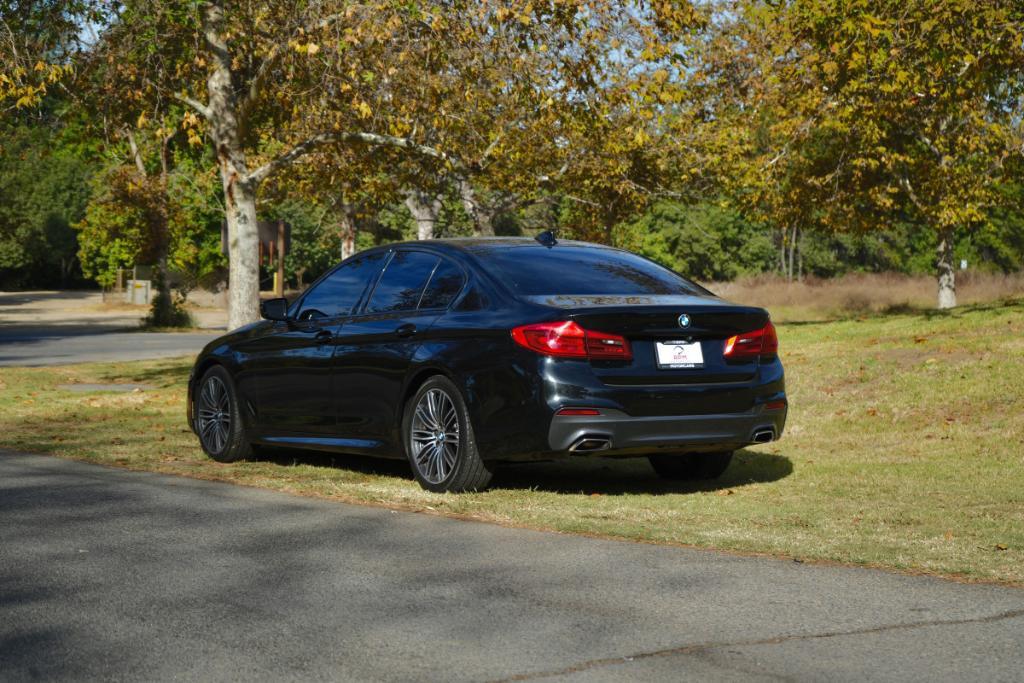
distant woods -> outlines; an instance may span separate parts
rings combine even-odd
[[[792,280],[861,271],[931,272],[936,278],[937,306],[955,306],[958,269],[1016,271],[1024,260],[1024,49],[1024,5],[1007,0],[826,0],[624,3],[600,0],[445,3],[254,3],[60,0],[0,7],[0,288],[110,284],[119,268],[155,264],[184,288],[228,280],[232,326],[250,321],[268,274],[257,261],[255,222],[282,218],[293,225],[293,247],[285,265],[291,286],[301,287],[340,259],[373,243],[440,236],[530,234],[543,229],[632,249],[697,279],[718,280],[772,271]],[[227,221],[232,263],[220,254],[220,225]]]

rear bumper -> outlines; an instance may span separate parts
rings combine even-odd
[[[733,450],[755,443],[777,440],[783,434],[787,410],[765,410],[760,406],[747,413],[685,416],[634,417],[618,410],[602,409],[601,416],[554,416],[549,429],[548,442],[552,451],[583,455],[593,453],[607,455],[656,452],[660,450],[695,451]]]

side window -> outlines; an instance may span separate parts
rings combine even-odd
[[[425,285],[438,262],[438,257],[423,252],[409,251],[397,251],[386,267],[370,299],[366,312],[383,312],[412,310],[416,308]]]
[[[426,309],[446,308],[462,288],[465,278],[458,266],[443,257],[433,273],[422,297],[419,308]]]
[[[367,285],[376,275],[387,252],[376,252],[363,256],[356,256],[318,283],[301,301],[301,309],[297,317],[300,321],[348,315],[358,302]]]
[[[489,302],[485,295],[476,287],[471,287],[456,306],[454,310],[461,311],[471,311],[483,309],[489,306]]]

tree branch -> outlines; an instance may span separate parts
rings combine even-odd
[[[147,175],[140,151],[137,145],[134,135],[130,129],[127,127],[123,130],[129,144],[129,149],[136,167],[140,175],[144,177]]]
[[[211,119],[211,115],[209,107],[194,99],[186,95],[176,93],[172,93],[172,97],[196,110],[196,111],[208,121]]]
[[[319,147],[330,143],[344,141],[357,141],[372,145],[396,147],[409,150],[418,154],[440,160],[458,168],[463,168],[462,163],[438,149],[417,143],[405,138],[389,135],[364,132],[346,132],[344,133],[320,133],[307,139],[247,174],[243,181],[257,185],[281,169],[291,164]]]
[[[905,173],[900,175],[899,182],[903,187],[912,203],[918,210],[923,217],[927,216],[927,209],[919,199],[908,177]]]
[[[492,140],[482,154],[478,162],[482,169],[486,165],[489,158],[497,148],[504,137],[504,131],[502,131]]]
[[[323,18],[316,22],[296,27],[285,41],[275,44],[262,61],[250,81],[244,98],[238,107],[238,118],[244,127],[250,112],[261,94],[274,66],[282,55],[287,51],[288,45],[297,35],[306,34],[327,28],[341,18],[343,14],[337,13]]]

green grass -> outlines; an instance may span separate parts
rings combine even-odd
[[[899,314],[838,321],[779,325],[791,405],[787,434],[778,442],[740,452],[722,479],[710,485],[681,485],[658,480],[644,461],[578,460],[504,468],[488,492],[456,496],[425,493],[414,483],[403,463],[289,451],[259,462],[222,465],[205,459],[184,420],[184,386],[190,362],[184,360],[0,370],[0,446],[113,465],[223,480],[336,499],[465,516],[499,523],[570,532],[875,566],[1024,585],[1024,302],[962,308],[950,314]],[[126,394],[102,393],[78,394],[58,389],[57,384],[73,382],[133,381],[156,385],[156,390]]]

